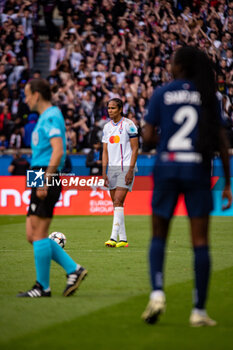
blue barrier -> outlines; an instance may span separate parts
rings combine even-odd
[[[156,155],[147,154],[149,155],[140,154],[137,161],[138,167],[138,171],[137,175],[142,176],[146,176],[151,174],[153,167],[155,161]],[[73,170],[71,171],[77,175],[89,175],[89,168],[86,167],[86,154],[80,154],[78,155],[70,155],[71,162]],[[7,169],[14,158],[10,155],[0,155],[0,176],[5,175],[10,175]],[[220,158],[215,158],[213,161],[213,176],[223,176],[223,171],[222,164]],[[233,156],[231,156],[231,173],[233,177]],[[25,155],[24,157],[28,160],[29,164],[31,160],[31,155]]]
[[[151,174],[153,167],[155,161],[156,155],[152,155],[139,155],[137,161],[138,167],[138,171],[137,176],[146,176]],[[85,164],[86,162],[86,155],[70,155],[72,166],[72,172],[76,175],[89,175],[89,168],[87,168]],[[9,175],[8,167],[14,158],[10,155],[0,155],[0,176]],[[213,176],[223,176],[223,170],[220,158],[216,157],[213,162]],[[233,177],[233,156],[231,156],[231,173]],[[24,157],[30,162],[31,160],[31,155],[25,155]]]

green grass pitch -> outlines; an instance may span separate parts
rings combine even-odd
[[[126,216],[126,226],[130,248],[114,249],[104,247],[104,241],[109,238],[113,217],[54,217],[51,230],[65,232],[67,239],[66,250],[74,259],[88,269],[89,275],[74,296],[67,298],[61,296],[65,283],[65,272],[53,262],[51,268],[51,280],[52,298],[26,299],[15,298],[18,291],[29,289],[35,281],[35,273],[32,248],[25,240],[25,216],[0,216],[0,222],[0,349],[32,349],[129,350],[172,349],[187,350],[197,349],[222,350],[233,350],[233,299],[232,295],[233,285],[233,217],[212,217],[211,232],[211,252],[213,260],[213,270],[207,308],[210,316],[218,321],[218,327],[193,329],[187,324],[191,309],[192,279],[192,252],[188,233],[189,225],[186,218],[174,218],[167,250],[165,290],[167,298],[167,310],[157,325],[146,325],[139,318],[147,303],[150,290],[148,271],[148,248],[150,237],[150,218],[146,216]]]

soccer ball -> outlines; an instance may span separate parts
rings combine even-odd
[[[54,241],[63,248],[65,247],[66,241],[66,237],[63,233],[59,232],[52,232],[49,236],[50,239]]]

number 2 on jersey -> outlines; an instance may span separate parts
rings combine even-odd
[[[184,121],[184,123],[174,135],[169,139],[167,147],[169,151],[182,150],[187,150],[187,151],[192,149],[192,138],[188,137],[195,127],[198,121],[198,114],[195,108],[191,106],[184,106],[179,108],[176,112],[173,117],[173,120],[176,124],[181,125]]]

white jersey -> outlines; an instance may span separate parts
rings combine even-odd
[[[124,168],[130,165],[131,155],[132,155],[132,151],[130,143],[130,138],[137,137],[138,132],[136,127],[134,123],[129,119],[123,117],[118,123],[114,123],[112,120],[105,125],[103,131],[102,143],[107,143],[108,155],[108,163],[109,167],[117,167],[124,171]]]

